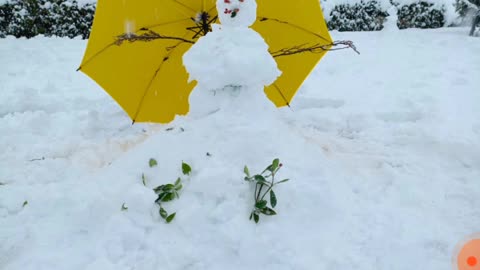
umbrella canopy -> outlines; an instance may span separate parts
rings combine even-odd
[[[89,76],[105,89],[128,114],[134,122],[152,122],[167,123],[174,119],[175,115],[186,115],[189,109],[188,98],[196,83],[188,83],[188,76],[182,62],[182,56],[196,40],[210,31],[210,24],[217,21],[217,13],[214,0],[98,0],[96,12],[90,37],[84,57],[79,69]],[[333,44],[326,26],[318,0],[298,0],[292,1],[262,0],[258,2],[257,19],[252,28],[263,36],[282,73],[281,77],[274,83],[265,89],[267,95],[278,107],[288,105],[302,83],[318,62]]]

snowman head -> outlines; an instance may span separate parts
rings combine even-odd
[[[218,15],[222,25],[244,27],[249,27],[255,22],[256,18],[256,11],[257,7],[256,0],[217,0],[217,7]]]

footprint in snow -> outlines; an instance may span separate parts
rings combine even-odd
[[[423,118],[422,113],[414,111],[412,112],[393,112],[379,113],[375,116],[379,119],[385,122],[398,123],[413,123],[418,121],[422,119]]]
[[[319,108],[320,109],[330,108],[337,109],[342,107],[345,105],[345,101],[337,99],[314,99],[298,98],[294,106],[300,110],[311,109]]]

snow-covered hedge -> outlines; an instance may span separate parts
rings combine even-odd
[[[330,13],[326,16],[329,29],[343,31],[373,31],[383,29],[383,24],[388,16],[393,14],[388,13],[393,11],[398,19],[397,24],[400,29],[411,28],[434,28],[443,27],[446,23],[446,6],[442,1],[424,0],[390,0],[386,1],[376,0],[369,0],[347,1],[343,0],[341,4],[335,4],[331,10],[325,9]],[[332,3],[331,0],[322,0],[327,4]],[[392,11],[391,7],[395,7]]]
[[[398,28],[433,28],[461,24],[462,20],[457,18],[464,16],[464,21],[471,21],[468,17],[474,9],[475,4],[480,5],[480,0],[318,0],[321,2],[329,29],[343,31],[370,31],[383,29],[385,20],[397,20]],[[30,37],[40,34],[48,36],[52,35],[73,37],[77,36],[88,37],[95,9],[96,0],[0,0],[0,37],[7,35],[13,35],[19,37]]]
[[[470,25],[472,20],[472,18],[476,13],[479,8],[480,10],[480,0],[456,0],[455,3],[455,8],[460,17],[460,24],[466,24]]]
[[[0,36],[11,35],[18,37],[25,37],[29,38],[41,34],[48,36],[57,36],[72,37],[81,36],[84,38],[88,38],[95,10],[95,5],[91,3],[80,4],[75,0],[10,0],[0,6]]]
[[[387,10],[383,10],[379,2],[375,0],[363,1],[353,4],[342,4],[336,5],[330,13],[330,20],[326,20],[330,30],[349,31],[373,31],[382,29],[384,20],[388,15]]]
[[[445,7],[442,5],[429,2],[425,1],[420,1],[409,4],[403,5],[398,7],[398,14],[397,12],[398,19],[397,24],[400,29],[411,28],[439,28],[445,26]]]

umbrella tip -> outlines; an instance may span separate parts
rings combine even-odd
[[[132,127],[135,123],[135,120],[132,120]]]
[[[81,70],[81,66],[76,69],[77,72]]]

